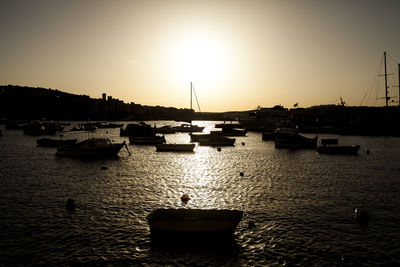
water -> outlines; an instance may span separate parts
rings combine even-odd
[[[194,153],[176,153],[156,152],[153,146],[129,146],[131,157],[123,148],[116,159],[89,161],[55,157],[55,148],[37,148],[35,137],[24,136],[21,131],[7,131],[2,127],[3,135],[0,140],[0,264],[5,266],[46,264],[51,265],[123,265],[238,266],[299,265],[303,266],[370,265],[392,265],[400,263],[400,181],[400,138],[380,137],[338,136],[343,144],[361,144],[360,156],[320,155],[311,150],[276,150],[272,142],[261,141],[261,133],[250,132],[247,137],[236,137],[236,147],[224,147],[221,151],[208,147],[196,147]],[[244,210],[245,214],[236,231],[235,243],[232,247],[217,249],[155,247],[151,245],[146,217],[152,210],[161,207],[215,208]],[[108,137],[117,142],[128,139],[119,135],[119,129],[98,129],[95,137]],[[361,208],[371,213],[371,221],[362,227],[354,219],[354,208]],[[190,142],[187,134],[166,135],[167,142]],[[65,207],[67,198],[73,198],[78,206],[74,212],[68,212]],[[88,138],[86,133],[69,132],[64,138]],[[181,202],[180,196],[185,193],[192,198],[186,206]],[[197,122],[210,130],[214,122]],[[256,226],[251,229],[248,222],[254,222]]]

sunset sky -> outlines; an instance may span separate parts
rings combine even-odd
[[[109,1],[81,0],[72,1],[50,0],[0,0],[0,85],[10,84],[58,89],[62,91],[99,98],[103,92],[126,102],[184,108],[189,108],[190,82],[193,82],[202,111],[252,110],[258,106],[269,107],[280,104],[290,108],[297,101],[301,107],[324,104],[337,104],[342,96],[348,105],[384,105],[384,100],[375,99],[384,96],[383,79],[377,76],[382,70],[382,57],[385,50],[388,54],[388,72],[395,74],[389,77],[390,95],[398,97],[398,74],[397,65],[400,61],[400,0],[340,0],[263,0],[226,1],[120,0]]]

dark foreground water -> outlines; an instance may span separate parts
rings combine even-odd
[[[156,152],[153,146],[129,146],[131,157],[122,149],[117,159],[90,161],[56,157],[54,148],[36,148],[36,138],[23,135],[21,131],[7,131],[2,127],[3,135],[0,139],[0,265],[6,266],[25,265],[138,265],[155,266],[159,265],[202,266],[257,266],[280,265],[322,266],[387,265],[400,264],[400,138],[388,137],[339,136],[342,144],[359,143],[362,150],[359,156],[339,156],[318,155],[314,150],[276,150],[272,142],[262,142],[260,133],[249,132],[248,137],[237,137],[236,146],[224,148],[220,151],[209,147],[195,147],[195,153],[168,153]],[[151,244],[146,217],[152,210],[161,207],[215,208],[244,210],[245,214],[236,231],[235,243],[231,246],[214,248],[184,246],[180,247],[156,247]],[[371,215],[371,221],[362,227],[354,219],[354,208],[366,209]],[[107,136],[115,141],[128,140],[119,136],[119,129],[99,129],[95,136]],[[187,134],[166,135],[168,142],[190,142]],[[74,212],[68,212],[65,207],[67,198],[73,198],[78,206]],[[65,133],[65,138],[76,136],[82,140],[88,136],[84,133]],[[185,207],[179,199],[185,192],[192,198]],[[198,122],[210,128],[214,123]],[[250,220],[256,224],[254,228],[248,227]]]

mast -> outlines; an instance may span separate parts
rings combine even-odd
[[[398,104],[400,107],[400,64],[398,64],[398,80],[399,78],[398,83],[399,93],[398,100]]]
[[[192,93],[193,91],[192,82],[190,82],[190,112],[192,112]],[[190,125],[192,125],[192,117],[190,120]]]
[[[384,73],[385,79],[385,98],[386,108],[388,105],[388,100],[389,100],[388,96],[387,77],[387,73],[386,58],[386,50],[384,53],[384,65],[385,75]]]

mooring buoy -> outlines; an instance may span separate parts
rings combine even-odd
[[[69,211],[74,211],[75,209],[75,203],[74,199],[68,198],[66,202],[66,209]]]
[[[189,195],[187,194],[183,194],[181,197],[181,201],[185,203],[189,201],[190,199]]]

